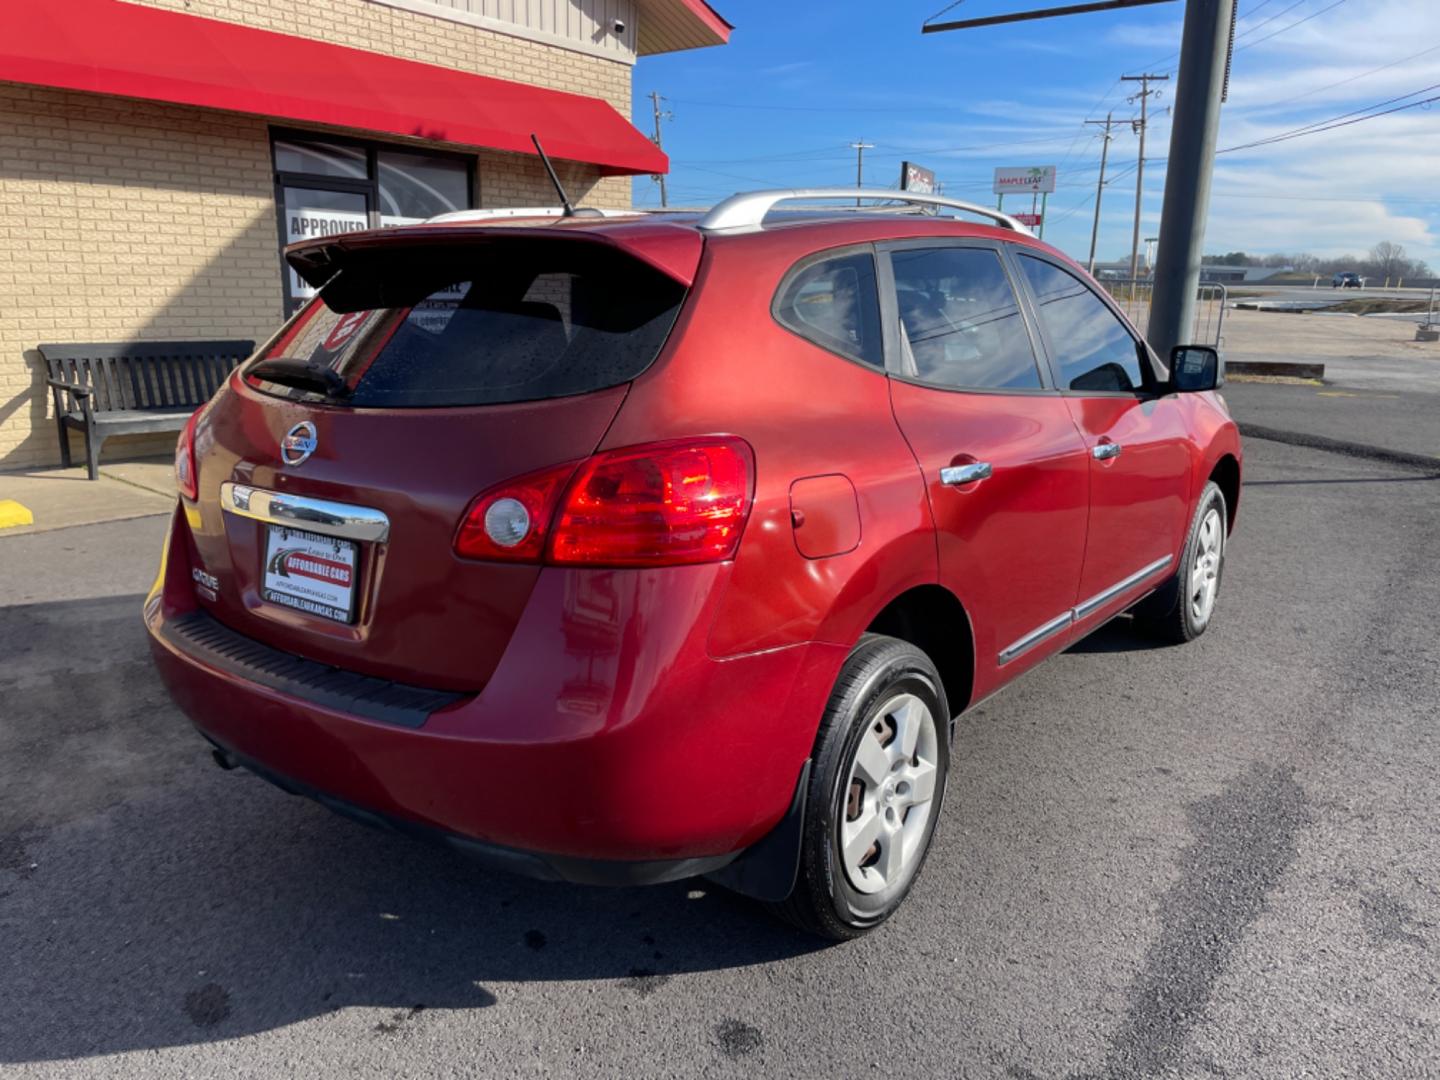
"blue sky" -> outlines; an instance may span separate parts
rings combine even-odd
[[[950,195],[992,204],[991,175],[996,166],[1058,165],[1057,191],[1051,198],[1044,238],[1083,260],[1088,250],[1100,151],[1099,130],[1082,120],[1138,116],[1122,74],[1169,72],[1172,80],[1151,103],[1141,235],[1157,233],[1182,16],[1182,2],[926,36],[919,28],[943,0],[788,4],[714,0],[736,29],[729,46],[642,59],[635,71],[635,123],[651,131],[650,90],[661,91],[674,118],[664,123],[671,205],[707,205],[734,191],[767,186],[854,184],[856,139],[876,145],[865,153],[866,186],[893,186],[904,158],[932,167]],[[1205,249],[1360,254],[1382,239],[1440,266],[1440,106],[1440,101],[1323,132],[1219,156]],[[1440,4],[1430,0],[1240,0],[1232,80],[1218,144],[1225,149],[1333,119],[1348,120],[1440,94]],[[1125,125],[1112,140],[1098,255],[1103,260],[1129,255],[1138,141]],[[946,17],[968,17],[1040,6],[1032,0],[965,0]],[[657,186],[643,177],[633,187],[637,206],[658,206]]]

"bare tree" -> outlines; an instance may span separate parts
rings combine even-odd
[[[1370,263],[1375,276],[1385,278],[1402,277],[1410,268],[1410,260],[1406,259],[1404,246],[1388,241],[1381,241],[1370,250]]]

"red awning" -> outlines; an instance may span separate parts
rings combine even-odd
[[[668,159],[654,144],[604,101],[205,18],[111,0],[0,0],[0,80],[181,104],[531,154],[530,133],[537,133],[550,157],[593,164],[608,176],[668,172]]]

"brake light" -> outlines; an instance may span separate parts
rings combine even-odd
[[[565,483],[575,471],[576,463],[572,462],[512,480],[488,490],[473,500],[461,521],[454,543],[455,553],[468,558],[503,561],[538,562],[543,554],[548,527],[559,495]]]
[[[547,561],[557,564],[619,566],[659,566],[719,561],[733,557],[751,507],[752,455],[748,444],[737,438],[716,438],[642,446],[598,454],[584,463],[566,491],[547,548]]]
[[[749,445],[737,438],[721,437],[646,445],[601,453],[583,462],[566,464],[500,484],[474,499],[461,521],[454,543],[456,554],[475,559],[609,567],[680,565],[724,560],[733,557],[751,507],[753,460]]]
[[[175,474],[177,488],[182,496],[194,501],[198,494],[198,479],[194,447],[195,429],[202,407],[193,413],[186,422],[176,446],[175,461]]]

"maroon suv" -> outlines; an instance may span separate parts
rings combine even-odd
[[[176,452],[179,498],[158,580],[144,608],[156,660],[173,694],[227,766],[239,765],[359,819],[438,838],[506,870],[582,883],[644,883],[702,875],[773,904],[805,929],[852,937],[884,921],[911,888],[930,844],[944,795],[955,716],[1123,611],[1167,641],[1192,640],[1210,623],[1240,489],[1241,444],[1221,397],[1216,351],[1185,346],[1164,365],[1081,268],[1000,213],[932,197],[910,200],[986,214],[993,226],[926,214],[771,212],[792,191],[736,196],[706,214],[473,218],[332,237],[289,248],[288,262],[318,293],[191,420]]]

